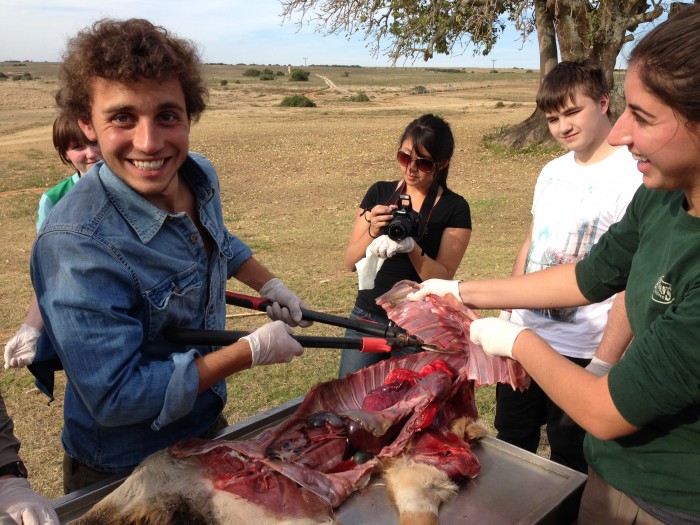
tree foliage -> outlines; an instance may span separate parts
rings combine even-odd
[[[660,0],[281,0],[285,20],[298,17],[297,24],[314,23],[321,34],[363,34],[374,57],[384,52],[395,65],[400,59],[414,61],[419,58],[427,60],[438,54],[457,54],[472,46],[475,53],[488,55],[509,22],[515,26],[524,42],[533,34],[537,35],[540,58],[540,72],[542,77],[561,60],[596,59],[604,69],[611,88],[614,84],[613,74],[617,58],[624,44],[632,40],[639,25],[656,20],[669,8],[669,4]],[[541,116],[527,126],[543,124]],[[525,141],[539,139],[533,135]]]
[[[557,63],[557,46],[563,60],[594,58],[611,71],[622,46],[633,38],[633,34],[640,24],[650,22],[660,17],[668,7],[668,3],[656,0],[368,0],[281,0],[284,18],[291,20],[298,16],[297,24],[301,25],[305,22],[315,23],[322,34],[363,34],[374,57],[384,52],[395,65],[401,58],[412,61],[421,58],[426,61],[438,54],[451,54],[472,47],[475,53],[488,55],[508,24],[512,23],[520,33],[523,42],[536,32],[541,56],[541,69],[544,74]]]

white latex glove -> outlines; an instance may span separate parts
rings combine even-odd
[[[31,489],[27,480],[23,478],[0,479],[0,511],[6,512],[20,525],[60,525],[59,520],[51,502]]]
[[[293,357],[302,355],[304,351],[303,347],[294,339],[291,336],[293,332],[292,328],[280,320],[276,320],[268,323],[241,339],[248,341],[252,354],[252,363],[251,368],[260,365],[264,365],[278,363],[287,363],[291,361]]]
[[[421,284],[421,288],[414,292],[407,294],[406,298],[409,300],[416,301],[421,300],[430,294],[441,296],[452,295],[462,302],[459,291],[459,280],[428,279]]]
[[[601,377],[609,373],[614,365],[606,362],[594,356],[589,364],[584,368],[588,371],[594,374],[599,377]]]
[[[4,355],[4,365],[5,369],[14,368],[21,368],[32,363],[36,352],[36,343],[40,335],[40,331],[33,327],[27,324],[22,324],[17,332],[5,346]]]
[[[268,316],[273,320],[281,320],[291,326],[296,326],[307,327],[313,323],[307,320],[302,320],[302,315],[301,308],[308,309],[308,306],[295,294],[290,290],[277,278],[272,278],[261,287],[260,291],[260,295],[272,301],[274,304],[266,309]]]
[[[367,249],[369,252],[383,259],[387,259],[392,257],[398,253],[409,253],[415,248],[415,241],[410,237],[408,237],[399,242],[396,242],[387,235],[382,235],[371,242]]]
[[[498,318],[503,320],[510,321],[512,313],[512,311],[508,310],[501,310],[499,314]]]
[[[529,328],[501,319],[492,317],[479,319],[471,322],[470,327],[470,339],[474,343],[482,346],[485,352],[493,356],[500,356],[512,358],[512,351],[514,343],[520,332]]]

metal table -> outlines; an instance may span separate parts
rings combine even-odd
[[[575,522],[580,498],[588,476],[490,437],[486,437],[473,445],[473,451],[481,465],[481,472],[475,479],[462,482],[458,496],[453,500],[442,505],[440,511],[441,525],[472,523],[491,525],[563,525]],[[344,525],[399,525],[398,515],[380,478],[368,486],[354,494],[337,510],[338,521]],[[105,481],[54,500],[55,508],[62,524],[82,516],[96,503],[119,486],[125,478],[116,476]],[[294,413],[302,398],[302,396],[225,429],[216,437],[222,439],[247,439],[280,422]]]

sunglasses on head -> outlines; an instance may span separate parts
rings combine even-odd
[[[420,172],[427,173],[431,171],[435,168],[436,164],[433,160],[425,158],[419,157],[414,157],[409,153],[402,150],[397,151],[397,159],[399,163],[402,167],[406,167],[410,165],[411,162],[415,162],[416,167]]]

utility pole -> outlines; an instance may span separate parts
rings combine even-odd
[[[307,57],[304,57],[305,64],[305,68],[307,65]]]
[[[497,60],[493,59],[492,60],[492,69],[495,70],[495,61]]]

